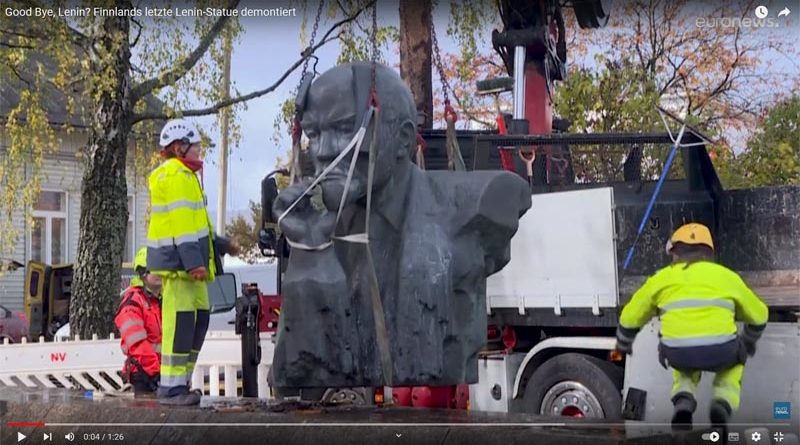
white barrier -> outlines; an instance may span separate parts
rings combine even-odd
[[[5,344],[0,345],[0,386],[36,388],[63,388],[88,390],[100,392],[112,392],[120,390],[124,384],[121,373],[125,357],[120,348],[120,341],[112,336],[108,339],[76,340],[70,341],[44,342],[43,338],[34,343]],[[204,394],[212,396],[237,396],[241,381],[241,340],[233,331],[210,331],[207,336],[196,365],[191,381],[193,387],[203,390]],[[267,373],[272,362],[274,347],[271,334],[262,334],[261,339],[262,356],[258,371],[258,397],[267,399],[270,395],[266,380]]]

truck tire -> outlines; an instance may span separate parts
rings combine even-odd
[[[575,353],[564,353],[548,360],[535,370],[526,386],[521,404],[524,411],[549,416],[567,416],[593,418],[602,418],[615,420],[621,418],[622,406],[621,392],[623,375],[622,370],[610,363],[585,354]]]
[[[367,405],[372,402],[371,394],[366,387],[355,387],[353,388],[329,388],[321,398],[322,403],[327,404],[347,404],[359,406]]]
[[[296,397],[303,401],[310,402],[320,402],[324,404],[340,404],[367,405],[371,403],[372,399],[368,388],[358,387],[351,388],[309,388],[288,390],[285,388],[273,388],[273,393],[277,398]]]

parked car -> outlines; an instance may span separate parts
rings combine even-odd
[[[5,339],[12,343],[17,343],[21,342],[22,337],[26,337],[28,333],[27,328],[28,324],[24,313],[20,312],[14,312],[1,305],[0,306],[0,343],[4,342]]]

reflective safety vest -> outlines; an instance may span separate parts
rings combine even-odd
[[[207,267],[209,274],[208,281],[214,280],[215,266],[213,244],[213,229],[206,209],[205,198],[197,175],[176,158],[170,158],[152,172],[148,179],[151,202],[150,219],[147,238],[147,268],[158,275],[169,275],[176,272],[186,277],[186,272],[198,267]]]
[[[160,300],[146,291],[143,287],[132,286],[124,291],[120,305],[114,320],[121,337],[121,350],[127,357],[122,373],[129,374],[140,372],[144,372],[148,375],[153,376],[159,373],[161,359],[162,323]]]
[[[751,326],[764,326],[768,320],[768,308],[744,282],[738,274],[716,263],[702,261],[691,264],[676,263],[662,269],[649,278],[624,307],[620,316],[618,336],[626,332],[633,333],[644,325],[655,315],[659,315],[661,320],[661,342],[664,346],[677,347],[709,346],[723,344],[736,338],[737,332],[735,321],[742,321]]]

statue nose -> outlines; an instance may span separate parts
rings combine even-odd
[[[328,164],[341,154],[342,150],[346,148],[346,144],[341,144],[339,138],[324,134],[319,137],[317,144],[317,156],[320,162]]]
[[[335,138],[322,134],[315,142],[311,148],[315,156],[314,157],[316,174],[318,175],[332,163],[341,152],[342,147],[338,147],[335,142]]]
[[[330,161],[334,159],[336,155],[334,152],[335,151],[330,137],[323,133],[319,135],[317,142],[317,155],[320,160],[325,161]]]

